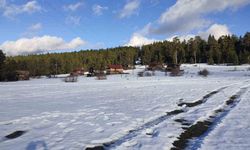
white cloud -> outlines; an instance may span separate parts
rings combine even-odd
[[[157,41],[158,41],[158,40],[146,38],[146,37],[138,33],[134,33],[133,35],[127,44],[124,45],[127,46],[141,46],[153,43]]]
[[[168,41],[173,41],[173,39],[177,37],[180,41],[184,41],[184,40],[188,41],[190,39],[195,37],[196,36],[192,34],[189,34],[185,35],[178,35],[180,36],[176,35],[166,39]]]
[[[40,23],[35,23],[37,24],[32,24],[29,28],[29,30],[34,31],[36,31],[42,29],[42,24]]]
[[[197,34],[198,37],[199,35],[202,39],[207,40],[209,35],[213,35],[216,39],[219,39],[221,36],[226,35],[230,35],[232,34],[227,26],[227,25],[223,24],[225,25],[218,24],[214,24],[210,26],[206,31],[202,31]],[[197,35],[192,34],[189,34],[185,35],[176,35],[166,39],[166,40],[171,41],[176,37],[177,37],[181,40],[179,41],[190,40],[188,39],[193,38]]]
[[[138,9],[140,5],[140,0],[131,0],[127,1],[127,2],[120,13],[119,14],[119,18],[123,18],[128,17],[134,14],[135,14]]]
[[[69,42],[66,42],[63,38],[54,36],[50,36],[47,35],[40,37],[26,38],[22,38],[15,41],[6,41],[0,45],[0,49],[1,49],[8,55],[13,56],[22,54],[26,54],[39,53],[54,50],[65,50],[74,49],[84,45],[86,42],[79,37],[73,39]]]
[[[160,2],[160,0],[150,0],[151,5],[154,6],[158,5]]]
[[[148,38],[139,33],[134,33],[127,44],[124,45],[127,46],[141,46],[151,44],[155,42],[158,42],[163,41],[163,40]],[[166,39],[164,40],[170,41],[174,41],[172,40],[176,37],[179,37],[177,38],[181,41],[187,40],[186,41],[190,39],[195,37],[195,35],[191,34],[187,34],[189,35],[182,35],[180,36],[176,35]]]
[[[207,31],[198,33],[198,35],[202,37],[203,39],[207,40],[208,36],[211,35],[215,35],[213,36],[217,39],[222,36],[225,35],[230,35],[232,34],[229,29],[226,25],[214,24],[209,28],[208,27]]]
[[[0,0],[0,8],[4,8],[6,5],[6,0]]]
[[[102,15],[104,10],[108,10],[108,7],[103,6],[99,5],[93,5],[92,10],[94,14],[99,16]]]
[[[33,24],[29,27],[28,27],[24,33],[22,33],[22,37],[33,37],[37,35],[38,33],[42,28],[42,24],[40,23],[35,23],[37,24]]]
[[[217,39],[223,35],[227,35],[232,34],[227,26],[228,25],[214,24],[211,25],[212,21],[206,19],[206,15],[223,11],[230,9],[235,10],[250,3],[250,0],[229,0],[231,1],[223,0],[178,0],[174,5],[169,8],[163,13],[161,15],[157,21],[153,23],[149,23],[140,30],[134,33],[127,45],[138,46],[152,43],[155,41],[161,41],[155,39],[147,38],[145,37],[150,37],[155,34],[162,34],[170,37],[165,39],[171,41],[174,37],[178,37],[181,41],[189,39],[195,37],[195,35],[201,36],[205,41],[209,35],[214,35]]]
[[[80,8],[83,4],[83,2],[76,2],[78,3],[71,4],[64,6],[65,11],[66,10],[75,11]]]
[[[25,4],[21,5],[7,4],[6,1],[4,1],[2,2],[3,14],[6,17],[13,18],[15,16],[19,14],[25,13],[29,13],[29,14],[41,11],[42,9],[42,7],[38,4],[36,0],[32,0],[34,1],[30,1]]]
[[[66,24],[79,25],[80,25],[81,17],[79,16],[70,16],[66,17],[66,21],[65,19]]]
[[[150,32],[154,34],[174,34],[184,32],[188,32],[201,29],[210,25],[211,21],[206,19],[205,16],[210,13],[214,13],[223,11],[227,9],[232,9],[234,10],[238,8],[246,5],[250,3],[250,1],[248,0],[178,0],[174,5],[169,8],[163,13],[162,14],[157,22],[157,27],[153,28],[152,28]]]
[[[25,12],[32,13],[38,11],[40,11],[42,9],[41,6],[36,2],[38,1],[30,1],[28,2],[22,6],[22,11]]]
[[[208,36],[211,35],[212,35],[217,39],[222,36],[225,35],[230,35],[232,34],[229,29],[226,25],[216,24],[212,24],[206,31],[200,32],[197,35],[198,37],[199,35],[202,39],[207,40]],[[127,46],[141,46],[153,43],[161,40],[154,39],[148,38],[145,35],[145,30],[149,28],[147,27],[150,27],[150,24],[148,24],[145,28],[138,32],[134,33],[127,44],[124,45]],[[165,39],[165,40],[170,41],[174,41],[172,40],[176,37],[181,41],[188,40],[195,37],[196,35],[194,34],[185,34],[183,35],[175,35]]]

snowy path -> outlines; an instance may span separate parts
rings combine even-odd
[[[118,143],[114,149],[124,149],[124,147],[128,149],[132,147],[135,149],[170,149],[174,141],[183,131],[187,127],[193,124],[198,120],[202,120],[206,115],[211,113],[211,111],[219,106],[224,104],[224,99],[228,99],[228,96],[224,94],[233,92],[243,84],[242,83],[238,84],[234,84],[227,88],[224,87],[203,96],[203,103],[200,104],[200,106],[198,105],[190,107],[182,108],[183,112],[175,115],[173,117],[169,117],[168,120],[163,120],[160,124],[156,124],[147,129],[143,131],[135,137],[128,139],[124,139],[123,143]],[[148,131],[150,131],[153,133],[148,134]],[[181,121],[180,123],[179,125],[179,121]]]
[[[250,103],[249,99],[250,95],[250,88],[248,88],[246,92],[242,95],[238,104],[223,118],[219,120],[217,124],[213,127],[212,131],[209,132],[204,139],[204,141],[196,148],[199,149],[205,149],[203,150],[211,149],[215,149],[242,150],[249,149],[250,145],[250,123],[249,125],[250,119],[249,121],[250,115],[250,108],[249,110]]]
[[[238,92],[235,93],[225,100],[223,104],[218,105],[218,106],[211,110],[206,114],[198,119],[190,126],[184,129],[184,130],[178,138],[173,144],[175,147],[171,149],[179,148],[184,149],[182,148],[189,147],[186,149],[197,149],[202,143],[207,134],[213,130],[213,126],[216,126],[220,120],[222,120],[224,116],[226,116],[240,101],[241,96],[244,95],[249,87],[249,85],[247,86],[241,87]],[[189,142],[189,145],[187,145],[188,143]]]
[[[135,145],[141,145],[139,144],[145,142],[142,142],[138,143],[138,137],[141,140],[144,138],[141,136],[152,137],[156,138],[157,134],[159,134],[159,129],[157,129],[159,124],[161,124],[167,121],[167,122],[172,121],[171,119],[175,116],[179,114],[187,112],[188,110],[188,109],[184,107],[182,108],[176,109],[167,113],[161,116],[144,124],[138,128],[134,130],[129,132],[128,134],[121,138],[116,140],[117,141],[111,141],[112,144],[107,143],[103,143],[106,147],[107,148],[119,148],[120,144],[123,148],[122,144],[124,144],[128,146],[130,146],[129,142]],[[205,103],[210,97],[224,89],[226,87],[224,87],[209,93],[205,95],[201,100],[197,100],[199,101],[203,101]],[[137,140],[135,140],[136,138]],[[140,147],[142,146],[138,146]]]

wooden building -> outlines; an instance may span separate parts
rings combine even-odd
[[[84,75],[84,68],[76,68],[76,70],[75,68],[71,74],[76,75]]]
[[[30,75],[29,71],[17,70],[16,72],[17,80],[20,80],[18,81],[23,80],[29,80],[30,76]]]
[[[168,64],[166,69],[166,73],[169,72],[170,72],[170,76],[180,76],[184,74],[184,70],[181,70],[180,67],[182,65],[178,64]]]
[[[122,65],[109,65],[107,69],[107,74],[122,74],[124,70]]]
[[[151,62],[147,68],[147,70],[154,71],[158,71],[156,70],[160,71],[164,71],[165,68],[163,64],[161,63],[153,62],[152,64]]]

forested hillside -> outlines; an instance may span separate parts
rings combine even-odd
[[[248,32],[243,37],[231,36],[223,36],[216,40],[213,36],[209,36],[207,41],[198,36],[187,41],[181,41],[177,38],[174,38],[173,41],[166,41],[158,42],[148,45],[142,46],[141,48],[137,47],[122,47],[94,50],[88,50],[76,52],[57,53],[22,56],[8,57],[5,61],[5,70],[28,70],[32,76],[38,76],[43,75],[68,73],[77,68],[85,68],[87,71],[89,67],[93,67],[96,69],[104,69],[109,64],[121,64],[124,66],[133,65],[138,58],[141,58],[143,66],[152,63],[150,62],[169,63],[198,63],[219,64],[223,63],[236,64],[241,64],[250,63],[250,33]]]
[[[15,67],[16,70],[28,70],[32,76],[55,74],[69,73],[73,71],[74,69],[79,68],[83,68],[87,71],[90,66],[97,70],[101,69],[105,69],[107,65],[112,64],[123,64],[121,65],[133,64],[136,59],[138,55],[139,48],[129,47],[117,47],[117,48],[94,50],[90,50],[75,52],[57,53],[47,54],[35,55],[23,56],[9,57],[7,63],[8,66]]]
[[[186,41],[185,40],[181,42],[178,38],[174,38],[172,42],[167,41],[159,42],[150,45],[142,46],[141,56],[144,64],[148,64],[153,61],[169,63],[198,63],[219,64],[226,63],[235,64],[239,64],[250,63],[250,33],[246,33],[243,37],[238,37],[233,35],[231,36],[223,36],[216,40],[213,36],[209,36],[207,41],[202,39],[198,36],[197,36]]]

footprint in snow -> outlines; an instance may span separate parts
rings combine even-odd
[[[136,141],[128,141],[124,143],[124,146],[128,147],[132,147],[138,144],[138,142]]]
[[[125,116],[124,115],[126,114],[122,113],[115,113],[115,115]]]
[[[56,133],[58,132],[54,131],[49,134],[52,136],[58,134]]]
[[[104,116],[103,120],[106,121],[111,119],[107,116]]]
[[[106,125],[114,126],[118,124],[122,124],[122,122],[110,122],[105,124],[108,124]]]
[[[106,112],[102,112],[98,113],[98,115],[104,115],[105,113]]]
[[[101,127],[100,127],[96,129],[95,132],[100,133],[104,132],[104,129]]]
[[[70,119],[70,123],[72,123],[76,122],[76,119],[72,119],[71,121]]]
[[[64,138],[58,137],[59,138],[55,138],[56,143],[57,142],[60,142],[64,140]]]
[[[90,122],[86,122],[83,124],[91,126],[95,126],[96,124]]]
[[[142,118],[137,118],[136,121],[139,122],[144,122],[144,119]]]
[[[68,124],[66,123],[61,122],[57,123],[57,125],[58,127],[63,129],[67,127]]]
[[[74,131],[76,129],[72,128],[67,128],[63,130],[64,133],[68,133]]]
[[[77,121],[79,122],[74,122],[71,124],[75,125],[79,125],[83,123],[84,122]]]

